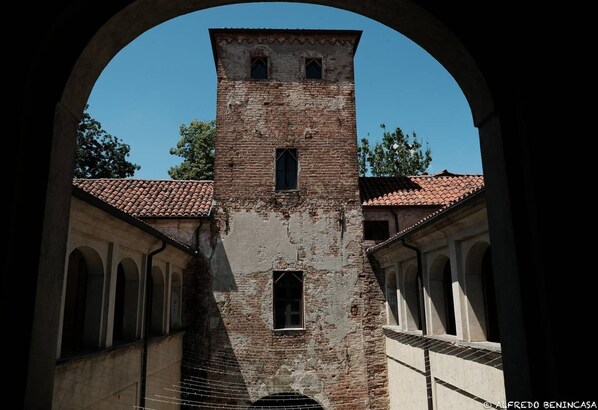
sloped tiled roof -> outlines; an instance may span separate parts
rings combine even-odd
[[[72,191],[73,197],[77,198],[131,225],[191,255],[196,255],[197,251],[193,249],[187,244],[167,235],[151,226],[145,222],[113,206],[73,184]]]
[[[162,180],[116,179],[74,179],[73,184],[109,204],[137,218],[202,217],[208,216],[212,205],[213,191],[213,181]]]
[[[420,220],[414,224],[398,232],[386,240],[368,249],[367,248],[367,253],[372,253],[389,245],[390,244],[423,227],[430,223],[434,223],[444,217],[448,213],[464,206],[468,202],[477,197],[484,195],[484,186],[473,188],[473,189],[464,193],[460,196],[446,204],[446,205]]]
[[[359,177],[362,206],[443,206],[453,202],[463,196],[484,186],[483,175],[464,175],[454,174],[444,171],[434,175],[427,175],[403,177]]]

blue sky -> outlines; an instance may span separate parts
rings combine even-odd
[[[423,49],[401,34],[370,19],[345,11],[321,6],[285,3],[254,3],[213,8],[175,18],[144,33],[117,54],[98,79],[89,98],[90,114],[102,123],[104,129],[131,145],[130,160],[141,165],[141,170],[136,172],[135,178],[168,179],[167,169],[182,160],[169,154],[169,148],[177,145],[179,125],[195,119],[210,120],[215,118],[216,78],[208,30],[215,27],[355,29],[364,31],[355,58],[355,74],[358,138],[367,137],[374,143],[381,138],[380,124],[384,123],[389,128],[400,127],[408,133],[414,132],[431,146],[433,160],[427,172],[434,173],[445,169],[458,173],[482,173],[477,130],[473,126],[470,109],[463,94],[450,74]]]

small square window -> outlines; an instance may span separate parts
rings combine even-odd
[[[305,73],[306,79],[322,79],[322,58],[307,58],[305,61]]]
[[[251,57],[251,79],[268,79],[268,61],[267,57]]]
[[[388,221],[384,220],[380,220],[378,221],[364,221],[364,239],[367,240],[383,241],[389,238],[389,226]]]
[[[276,149],[276,191],[292,190],[297,188],[297,174],[298,170],[297,149]]]
[[[293,329],[303,328],[303,272],[299,271],[274,271],[273,278],[274,283],[273,287],[274,329]]]

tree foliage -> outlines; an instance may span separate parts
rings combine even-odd
[[[126,159],[129,155],[130,150],[130,146],[118,138],[107,133],[98,121],[91,117],[86,106],[77,130],[77,144],[75,156],[75,162],[74,177],[79,178],[123,178],[133,176],[136,170],[140,169],[139,165],[130,162]]]
[[[392,132],[387,131],[386,127],[382,123],[383,135],[382,141],[378,143],[372,148],[366,138],[362,138],[358,150],[358,157],[359,171],[361,176],[365,176],[369,169],[373,176],[397,176],[418,175],[425,172],[432,160],[430,147],[426,144],[425,151],[422,147],[422,143],[417,137],[414,131],[412,135],[406,134],[398,127]]]
[[[177,144],[177,148],[170,148],[170,154],[179,156],[183,158],[183,162],[177,166],[171,167],[168,172],[172,179],[192,180],[200,180],[213,179],[214,175],[215,135],[215,120],[204,122],[206,121],[193,120],[189,125],[181,124],[179,131],[181,138]]]

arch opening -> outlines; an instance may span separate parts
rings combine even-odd
[[[498,321],[498,313],[496,291],[495,287],[494,274],[492,266],[492,260],[491,249],[489,246],[484,253],[481,266],[482,274],[482,280],[484,300],[486,324],[486,340],[493,342],[500,342],[500,335]]]
[[[272,409],[299,410],[304,409],[323,410],[323,407],[316,401],[307,396],[294,392],[288,392],[284,393],[278,393],[267,396],[260,399],[254,403],[249,408],[249,410],[263,410]]]
[[[102,260],[96,251],[88,247],[81,247],[72,251],[68,258],[67,269],[61,342],[61,357],[83,351],[100,347],[102,300],[104,281],[104,274]]]
[[[491,258],[491,248],[489,244],[485,242],[478,242],[472,246],[467,255],[466,262],[466,295],[468,302],[468,315],[469,337],[471,341],[484,341],[499,342],[498,319],[496,301],[496,296]]]
[[[139,273],[136,265],[130,258],[126,258],[117,265],[117,275],[115,299],[113,330],[113,344],[136,340],[138,336],[137,328],[138,320],[139,292]]]
[[[405,305],[406,321],[405,325],[407,330],[422,330],[422,326],[420,314],[420,293],[421,285],[417,275],[417,269],[414,265],[410,265],[405,271],[403,281],[404,284],[403,289],[403,297],[405,301]]]
[[[452,285],[452,273],[450,263],[450,259],[443,255],[436,258],[431,267],[429,280],[430,286],[431,310],[431,318],[432,334],[441,334],[456,335],[456,325],[454,303]]]

